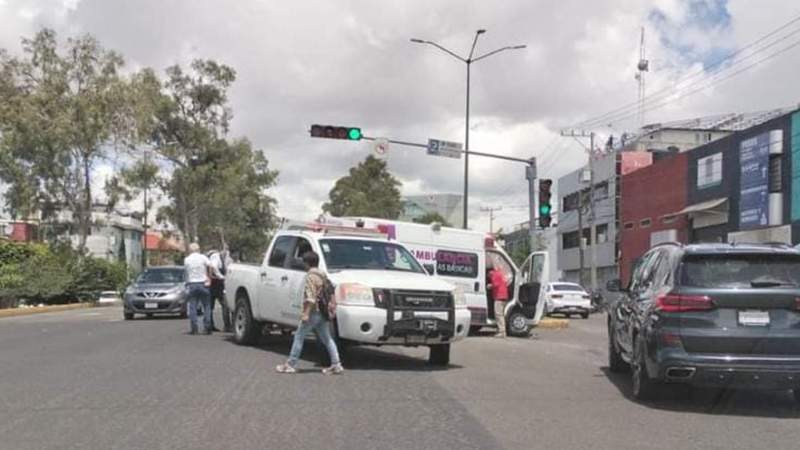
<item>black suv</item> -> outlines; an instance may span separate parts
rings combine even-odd
[[[609,368],[614,372],[631,371],[634,398],[647,399],[659,382],[684,383],[704,387],[793,390],[795,400],[800,401],[800,251],[784,245],[702,244],[694,245],[662,244],[652,248],[636,262],[628,288],[622,288],[620,280],[609,281],[607,289],[621,294],[608,310]]]

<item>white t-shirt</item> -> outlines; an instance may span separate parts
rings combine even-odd
[[[209,259],[212,269],[212,274],[213,278],[218,279],[224,280],[225,278],[224,274],[222,274],[221,270],[223,265],[222,262],[222,258],[219,252],[215,252],[210,255]]]
[[[184,259],[184,264],[186,275],[186,283],[204,283],[207,278],[207,269],[211,264],[208,258],[204,255],[200,253],[192,253]]]

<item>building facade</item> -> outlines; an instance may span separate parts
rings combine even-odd
[[[443,217],[451,226],[461,227],[463,220],[463,196],[456,194],[431,194],[429,195],[409,196],[403,197],[403,212],[398,220],[412,222],[416,222],[427,214],[436,213]]]

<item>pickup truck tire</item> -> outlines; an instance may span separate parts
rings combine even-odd
[[[429,364],[437,366],[445,366],[449,365],[450,357],[450,344],[444,344],[440,345],[430,345]]]
[[[257,340],[261,329],[253,318],[248,298],[244,296],[237,298],[234,316],[234,339],[237,344],[242,345],[253,345]]]
[[[507,317],[507,333],[512,336],[517,337],[527,337],[530,333],[530,329],[527,318],[520,309],[516,309]]]

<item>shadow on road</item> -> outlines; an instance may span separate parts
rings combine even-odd
[[[632,397],[630,375],[626,373],[612,373],[608,367],[602,367],[602,371],[605,376],[619,391],[626,398],[631,402],[635,402],[652,409],[679,412],[720,415],[777,418],[800,418],[800,406],[795,402],[791,391],[754,391],[722,389],[703,389],[677,384],[664,384],[660,386],[653,400],[646,402],[639,402]]]
[[[368,370],[393,371],[431,372],[445,370],[463,369],[462,366],[451,364],[445,367],[429,365],[426,358],[418,358],[375,347],[361,346],[349,346],[344,349],[338,348],[345,368],[350,371],[364,371]],[[293,337],[289,335],[269,334],[263,336],[255,348],[264,351],[289,357]],[[320,368],[330,365],[326,349],[314,339],[306,341],[300,360],[313,363]],[[224,338],[234,344],[233,335],[228,335]]]

